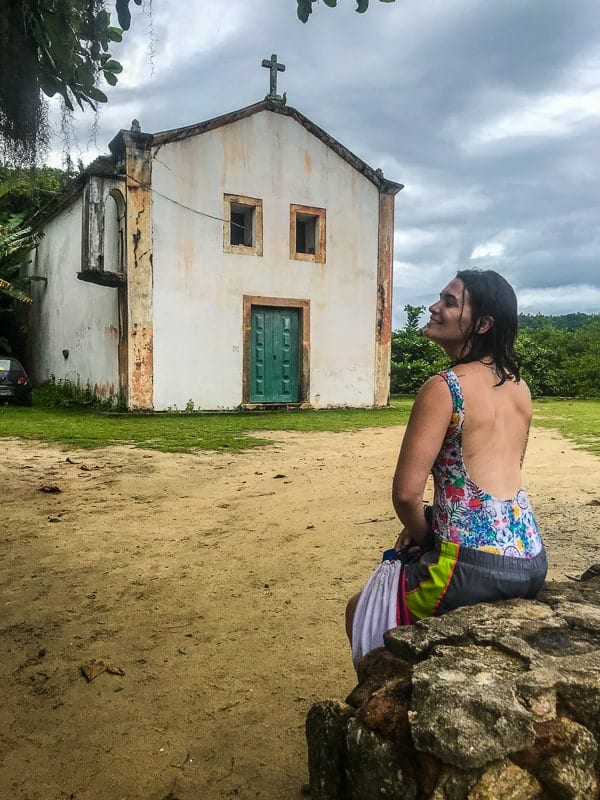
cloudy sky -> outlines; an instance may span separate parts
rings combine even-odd
[[[388,3],[372,0],[367,14],[356,14],[354,0],[341,0],[335,10],[318,1],[306,26],[296,18],[296,0],[146,0],[142,8],[133,5],[132,27],[114,53],[125,69],[117,88],[107,88],[109,103],[102,108],[94,134],[92,114],[75,116],[72,156],[87,163],[106,150],[109,140],[136,117],[149,133],[191,124],[260,101],[268,91],[268,73],[260,64],[274,52],[287,68],[279,77],[278,90],[287,92],[287,101],[387,177],[406,185],[396,199],[394,290],[394,328],[403,324],[403,304],[429,305],[457,269],[474,266],[499,270],[515,285],[523,313],[600,312],[600,4],[595,0],[404,0]],[[60,163],[60,137],[52,163]]]

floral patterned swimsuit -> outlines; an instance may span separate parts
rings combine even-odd
[[[543,547],[536,520],[525,491],[521,488],[513,498],[501,500],[480,489],[469,477],[463,459],[461,441],[464,418],[464,402],[460,383],[454,371],[450,370],[438,374],[447,382],[452,398],[453,412],[443,445],[432,469],[435,487],[432,520],[433,531],[439,539],[466,547],[512,557],[530,558],[540,553]]]

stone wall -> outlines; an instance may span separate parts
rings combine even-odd
[[[313,800],[589,800],[598,797],[600,725],[600,565],[593,566],[577,580],[547,583],[536,601],[515,600],[462,608],[444,616],[389,631],[383,647],[368,654],[359,665],[358,684],[345,701],[325,700],[312,705],[306,720],[310,793]]]

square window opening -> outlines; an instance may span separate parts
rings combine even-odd
[[[238,194],[234,195],[224,193],[223,252],[262,257],[263,253],[263,221],[262,200],[260,199]]]
[[[255,227],[255,206],[250,206],[232,203],[230,214],[230,245],[237,246],[253,247],[255,239],[254,231]]]
[[[320,229],[320,221],[319,216],[300,213],[296,215],[296,252],[301,253],[314,255],[317,251],[319,241]]]
[[[323,264],[326,264],[326,209],[313,206],[290,204],[290,216],[289,239],[290,259]]]

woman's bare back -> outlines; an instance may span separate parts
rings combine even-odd
[[[521,465],[526,446],[532,411],[530,391],[524,381],[507,380],[499,386],[496,370],[479,362],[473,362],[454,368],[462,388],[464,401],[464,421],[462,437],[462,445],[464,464],[469,476],[481,489],[497,498],[505,499],[513,497],[521,487]]]

